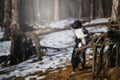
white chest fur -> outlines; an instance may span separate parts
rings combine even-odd
[[[75,31],[75,35],[78,36],[76,37],[80,39],[85,37],[87,35],[84,34],[82,29],[76,29]]]
[[[82,42],[83,45],[86,45],[86,43],[85,39],[86,35],[84,34],[82,29],[76,29],[75,32],[76,37],[79,39],[81,39],[81,43],[79,43],[78,46],[79,48]]]

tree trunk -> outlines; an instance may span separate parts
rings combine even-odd
[[[12,17],[11,28],[10,26],[11,30],[11,34],[13,38],[13,34],[14,36],[15,34],[20,32],[20,29],[18,15],[19,14],[18,10],[19,12],[18,8],[18,4],[19,0],[12,0]]]
[[[32,7],[33,11],[32,9],[33,13],[33,22],[35,23],[39,23],[41,15],[40,17],[41,13],[40,15],[40,0],[35,0],[37,1],[32,0],[32,4],[33,8]]]
[[[120,0],[113,0],[112,11],[111,19],[109,20],[111,20],[111,24],[120,24]],[[116,80],[120,75],[120,51],[119,53],[120,47],[120,42],[119,41],[119,40],[115,42],[117,42],[116,49]],[[120,29],[120,25],[116,26],[113,26],[118,28],[116,29]],[[116,33],[118,33],[117,31]],[[118,35],[118,37],[119,37],[119,36]],[[117,37],[116,36],[116,38],[117,38]]]
[[[94,0],[91,0],[91,3],[90,8],[91,6],[90,15],[90,19],[93,19],[94,13],[93,15],[94,11]]]
[[[16,44],[16,42],[18,40],[16,36],[19,34],[20,30],[19,22],[18,22],[18,2],[19,2],[19,0],[12,0],[12,22],[11,22],[10,30],[11,30],[11,55],[13,55],[15,59],[10,62],[14,62],[14,60],[16,60],[17,63],[19,63],[20,62],[20,56],[19,56],[19,53],[18,53],[19,51],[16,51],[20,49],[17,49],[18,48],[18,44],[20,44],[20,43]],[[13,64],[15,64],[13,63]]]
[[[103,6],[105,6],[104,9],[104,13],[105,17],[110,17],[111,16],[112,6],[112,0],[104,0],[105,5]]]
[[[115,23],[120,22],[120,0],[113,0],[112,10],[111,21],[113,23]]]
[[[82,6],[83,0],[80,0],[80,6],[78,16],[80,20],[82,17]]]
[[[33,0],[29,0],[30,2],[30,9],[29,7],[30,11],[30,23],[33,25],[35,19],[34,18],[34,13],[33,8],[34,10],[33,5]]]
[[[59,0],[55,0],[55,5],[54,10],[55,8],[54,13],[54,20],[57,21],[59,20]]]
[[[10,32],[9,34],[10,30],[9,32],[10,28],[9,25],[10,27],[10,16],[11,12],[10,14],[11,10],[10,8],[11,8],[10,4],[11,6],[10,2],[11,4],[11,0],[5,0],[4,3],[5,1],[4,8],[4,22],[3,20],[4,33],[3,40],[8,40],[9,38],[9,36]]]
[[[4,0],[0,0],[0,25],[2,28],[3,24],[2,26],[4,14]]]
[[[19,20],[19,14],[18,16],[19,10],[18,8],[19,4],[19,0],[12,0],[12,16],[11,31],[11,37],[12,35],[11,40],[11,54],[14,59],[14,61],[11,60],[11,64],[15,64],[12,62],[16,61],[14,62],[19,63],[26,60],[28,57],[32,55],[32,53],[31,48],[32,44],[31,40],[29,41],[26,35],[20,31]],[[41,57],[40,46],[38,46],[39,45],[37,41],[38,40],[34,40],[36,44],[37,44],[37,49],[36,49],[38,54],[37,55],[38,59],[41,60]],[[30,36],[35,38],[34,35],[32,35]],[[32,14],[31,16],[33,16]]]
[[[103,2],[104,4],[103,0],[99,0],[99,18],[103,18],[104,16],[104,7]]]

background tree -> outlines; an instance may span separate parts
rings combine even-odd
[[[4,22],[3,20],[4,33],[3,40],[8,40],[9,38],[10,32],[9,34],[10,29],[10,25],[11,15],[10,17],[11,13],[11,0],[5,0],[4,3],[5,3],[4,6]]]
[[[112,11],[111,19],[109,20],[111,20],[111,24],[116,24],[114,26],[110,26],[110,28],[117,29],[117,30],[113,30],[116,31],[112,34],[114,34],[114,37],[116,33],[117,35],[117,36],[112,39],[115,39],[116,43],[117,41],[118,47],[117,49],[116,47],[116,52],[117,50],[116,55],[116,78],[119,78],[120,74],[120,52],[119,54],[120,47],[119,49],[120,45],[119,38],[119,34],[120,30],[119,31],[118,29],[120,29],[120,26],[120,25],[116,25],[119,24],[120,24],[120,0],[113,0]]]
[[[113,23],[115,23],[120,22],[120,0],[113,0],[112,10],[111,21]]]
[[[82,4],[83,0],[79,0],[78,4],[79,2],[80,4],[79,9],[78,12],[79,10],[78,17],[79,19],[82,18]]]
[[[29,59],[29,56],[33,55],[33,51],[32,47],[33,49],[33,45],[32,41],[34,40],[34,44],[35,43],[37,47],[36,46],[36,51],[38,59],[41,60],[41,56],[40,47],[39,43],[36,37],[31,33],[24,33],[20,30],[19,19],[19,4],[20,6],[19,0],[12,0],[12,15],[11,30],[10,28],[11,32],[11,55],[14,59],[12,60],[11,58],[11,62],[14,64],[15,63],[19,63],[26,60],[28,57]],[[27,37],[30,36],[30,38]],[[32,14],[31,16],[33,16]]]
[[[57,21],[59,20],[59,0],[55,0],[55,4],[54,11],[54,20]]]
[[[91,0],[91,1],[90,5],[91,3],[90,7],[91,8],[90,11],[90,19],[93,19],[93,14],[94,10],[93,12],[94,6],[94,0]]]
[[[0,0],[0,24],[1,28],[3,25],[2,25],[4,17],[4,0]]]
[[[98,0],[99,4],[99,18],[103,18],[104,16],[104,0]]]
[[[20,32],[19,20],[19,16],[18,18],[19,13],[18,10],[19,12],[18,4],[19,0],[11,0],[12,2],[12,15],[11,24],[10,29],[11,27],[11,33],[12,37],[15,35],[17,35],[15,34]]]
[[[111,17],[112,5],[112,0],[104,0],[104,17]]]
[[[18,63],[20,62],[20,56],[21,58],[19,51],[20,50],[16,48],[19,48],[19,45],[17,45],[21,43],[16,43],[21,41],[19,41],[20,39],[18,41],[17,37],[20,31],[20,28],[18,18],[18,12],[19,14],[18,9],[18,4],[19,0],[11,0],[12,2],[12,17],[10,29],[11,31],[11,54],[13,59],[11,60],[11,64]],[[21,52],[21,54],[22,54],[22,53]]]

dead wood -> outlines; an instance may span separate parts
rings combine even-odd
[[[82,25],[85,27],[90,27],[103,25],[108,25],[109,22],[104,22],[100,23],[88,24]]]
[[[45,30],[38,32],[40,33],[36,33],[34,32],[38,30],[31,31],[33,32],[31,33],[35,33],[33,34],[40,36],[38,35],[43,35],[51,33],[61,31],[68,30],[72,27],[70,25],[66,25],[68,26],[65,26],[65,28],[59,29],[58,28],[50,29],[49,31],[43,32]],[[91,27],[103,25],[108,25],[110,23],[108,22],[105,22],[101,23],[90,24],[82,25],[85,27]]]
[[[41,60],[42,59],[41,47],[39,43],[39,41],[38,38],[33,34],[29,32],[25,33],[22,32],[21,33],[15,35],[14,38],[12,39],[13,40],[12,42],[14,42],[13,44],[15,45],[13,47],[11,47],[13,49],[14,48],[14,51],[11,51],[11,54],[7,56],[5,56],[5,59],[4,59],[4,56],[3,57],[1,55],[2,59],[0,59],[0,62],[3,63],[3,67],[6,67],[8,63],[8,61],[10,61],[10,65],[18,64],[19,63],[23,61],[24,61],[29,58],[31,55],[33,55],[35,52],[33,51],[34,49],[33,49],[34,47],[33,47],[33,43],[32,42],[34,42],[35,45],[35,51],[36,51],[38,59]],[[4,61],[2,59],[4,59]],[[31,40],[33,40],[31,41]]]
[[[33,34],[29,32],[28,33],[27,31],[26,36],[30,37],[35,44],[35,46],[37,54],[38,60],[42,60],[42,55],[41,48],[38,38]]]

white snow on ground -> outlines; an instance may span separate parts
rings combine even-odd
[[[96,26],[98,27],[89,27],[86,29],[90,32],[107,32],[108,30],[109,29],[105,26],[100,27],[102,26]]]
[[[64,28],[65,28],[65,27],[70,25],[71,24],[76,20],[72,18],[68,19],[55,22],[53,22],[49,24],[45,24],[43,25],[39,24],[29,25],[32,26],[35,28],[58,28],[56,29],[61,28],[59,29]],[[105,23],[109,21],[109,18],[99,18],[101,19],[96,19],[92,20],[89,22],[84,23],[83,25],[93,24],[100,23]]]
[[[3,32],[0,32],[0,38],[4,37],[3,36]]]
[[[94,27],[90,27],[86,28],[90,31],[88,32],[107,32],[108,28],[105,26],[98,26]],[[109,21],[109,18],[99,18],[101,19],[96,19],[92,20],[89,22],[84,23],[83,25],[93,24],[100,23],[105,23]]]
[[[42,46],[50,47],[57,48],[66,48],[72,46],[74,46],[74,42],[75,36],[73,31],[71,30],[64,30],[66,31],[62,31],[49,34],[45,36],[44,36],[40,43]],[[103,26],[104,27],[98,27],[94,28],[96,27],[90,27],[86,29],[90,32],[106,32],[107,31],[107,27]]]
[[[66,28],[64,27],[74,22],[74,19],[67,19],[69,20],[64,20],[57,22],[49,24],[48,27],[53,28]]]
[[[21,63],[20,64],[9,67],[4,68],[0,68],[0,80],[5,79],[11,77],[16,77],[21,76],[19,77],[26,76],[26,80],[28,80],[32,77],[33,78],[39,79],[38,80],[43,78],[46,76],[42,76],[38,77],[37,75],[33,76],[29,75],[35,72],[41,71],[45,72],[48,68],[54,69],[53,70],[57,68],[58,67],[63,67],[64,69],[65,65],[69,65],[71,64],[66,64],[64,65],[63,63],[67,61],[70,61],[73,48],[74,42],[74,32],[71,30],[64,30],[66,31],[62,31],[49,34],[45,36],[44,37],[41,41],[41,44],[47,46],[57,48],[67,48],[64,50],[59,51],[55,50],[48,50],[47,54],[49,55],[54,54],[54,56],[43,56],[43,60],[41,61],[37,61],[37,58],[33,58]],[[0,45],[0,56],[2,53],[2,55],[7,53],[7,54],[11,53],[9,52],[10,48],[10,42],[1,42]],[[86,29],[90,30],[88,31],[91,32],[100,32],[107,31],[107,28],[106,27],[102,27],[94,28],[96,27],[91,27]],[[58,22],[59,24],[56,23],[56,26],[54,25],[53,27],[60,27],[64,26],[65,22],[63,20],[63,23],[59,22],[61,23]],[[88,48],[88,55],[90,51]],[[103,18],[102,21],[104,20]],[[2,34],[1,32],[0,34]]]
[[[29,25],[34,27],[33,28],[37,29],[48,28],[48,25],[46,24],[41,24],[37,23],[35,24],[31,24]]]
[[[40,80],[44,78],[46,76],[37,77],[39,76],[29,76],[24,79],[26,80],[31,80],[29,79],[33,78],[37,80]]]
[[[3,41],[5,42],[0,42],[0,56],[5,55],[9,55],[10,54],[10,50],[11,42],[9,41]]]
[[[66,30],[64,31],[63,31],[52,33],[48,35],[44,36],[45,37],[41,40],[40,44],[43,46],[51,47],[58,48],[65,48],[75,45],[73,44],[74,42],[74,38],[73,40],[74,34],[72,30]]]
[[[74,22],[74,19],[73,18],[69,18],[69,19],[59,21],[55,22],[54,22],[43,24],[35,23],[37,24],[31,24],[28,26],[34,26],[32,27],[36,29],[43,28],[55,28],[59,29],[64,28],[67,26],[70,26],[68,25]]]
[[[101,19],[96,19],[92,20],[89,22],[84,23],[83,25],[92,24],[101,23],[105,23],[109,21],[109,18],[99,18]]]
[[[0,38],[4,37],[3,36],[3,34],[1,26],[0,27]]]
[[[2,41],[4,42],[0,42],[0,56],[5,55],[9,55],[10,54],[10,50],[11,42],[9,41]],[[1,27],[0,29],[0,39],[3,38],[3,32],[1,32]]]
[[[14,76],[18,77],[21,76],[25,76],[33,73],[38,71],[42,71],[45,72],[48,68],[52,68],[53,70],[57,68],[58,67],[65,67],[65,65],[63,65],[64,62],[70,60],[72,51],[72,49],[70,49],[71,51],[68,51],[68,53],[65,52],[54,56],[48,57],[50,56],[44,56],[42,61],[35,61],[34,63],[34,60],[38,60],[36,58],[30,59],[17,65],[10,67],[4,68],[2,69],[1,67],[0,72],[7,72],[7,74],[1,74],[0,76],[0,80],[5,79],[3,78],[8,78]]]

